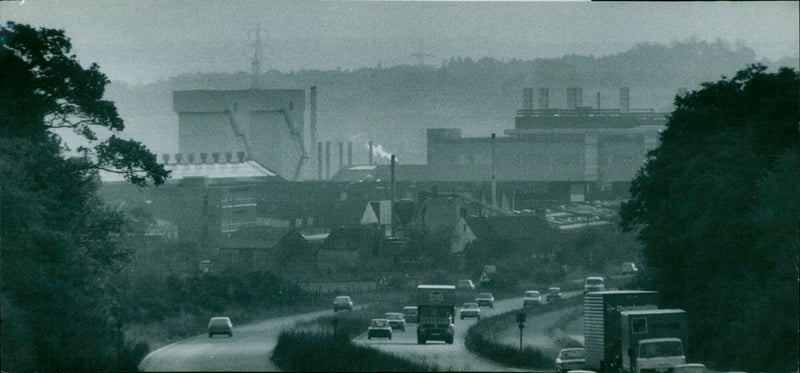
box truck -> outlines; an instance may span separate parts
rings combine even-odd
[[[434,340],[443,341],[449,344],[453,343],[454,336],[455,294],[455,286],[451,285],[418,285],[417,290],[417,307],[418,311],[417,344],[424,344],[429,340]]]
[[[622,366],[622,342],[620,313],[624,311],[647,310],[658,309],[659,301],[659,292],[634,290],[622,291],[612,291],[591,292],[584,295],[584,331],[586,354],[586,367],[591,370],[598,371],[609,371]]]

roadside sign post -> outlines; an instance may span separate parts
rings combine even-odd
[[[525,326],[526,317],[526,313],[522,312],[516,314],[516,321],[520,324],[518,325],[520,332],[520,354],[521,354],[523,350],[522,335],[523,330]]]

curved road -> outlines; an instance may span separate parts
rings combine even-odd
[[[168,345],[147,355],[139,365],[140,371],[279,371],[280,369],[271,362],[270,358],[280,332],[293,326],[298,322],[334,314],[331,310],[319,311],[276,318],[240,326],[234,326],[232,339],[221,335],[209,339],[206,333]],[[408,326],[405,332],[396,332],[391,340],[367,340],[365,334],[356,338],[355,342],[371,346],[409,358],[434,363],[444,370],[467,371],[522,371],[504,366],[478,356],[468,351],[464,345],[464,339],[467,329],[477,321],[473,319],[457,320],[455,340],[452,345],[439,342],[430,342],[425,345],[416,345],[416,326],[412,324]],[[482,316],[489,316],[521,307],[522,297],[496,301],[494,309],[482,307]],[[545,314],[527,321],[532,323],[540,317],[549,317]]]

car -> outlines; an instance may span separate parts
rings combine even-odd
[[[405,320],[406,323],[418,323],[418,308],[415,306],[407,306],[403,308],[403,313]]]
[[[586,363],[586,352],[584,348],[566,348],[560,350],[556,358],[555,363],[556,369],[558,373],[564,373],[570,371],[585,369]]]
[[[456,285],[456,288],[460,290],[472,290],[476,289],[474,284],[471,280],[467,279],[462,279],[464,280],[459,280]]]
[[[538,291],[530,290],[525,292],[523,299],[523,307],[526,307],[538,305],[542,305],[546,303],[544,295]]]
[[[209,322],[208,327],[208,335],[210,339],[216,334],[226,334],[230,337],[232,337],[232,329],[233,325],[229,317],[212,317]]]
[[[548,287],[547,298],[546,296],[547,301],[553,301],[560,300],[562,299],[562,295],[561,290],[559,287],[550,287],[549,289]]]
[[[480,306],[487,306],[491,308],[493,308],[494,302],[494,298],[492,294],[490,293],[479,293],[475,299],[476,303]]]
[[[670,373],[706,373],[707,371],[705,364],[695,363],[687,363],[685,364],[680,364],[673,367],[670,371]]]
[[[460,315],[460,319],[464,319],[467,317],[471,317],[475,318],[480,319],[480,308],[478,304],[469,302],[471,303],[464,303],[461,307],[459,311]]]
[[[595,276],[590,276],[585,279],[584,284],[584,294],[588,292],[605,291],[605,281],[603,277]]]
[[[333,302],[333,311],[336,312],[340,310],[344,310],[353,311],[353,303],[349,296],[337,296]]]
[[[385,314],[385,317],[389,322],[392,330],[399,330],[403,332],[405,331],[405,321],[403,313],[389,312]]]
[[[368,327],[368,339],[377,338],[388,338],[390,341],[392,338],[392,329],[389,320],[385,319],[372,319]]]
[[[622,264],[621,273],[621,275],[632,275],[637,273],[638,269],[634,263],[630,262],[626,262]]]

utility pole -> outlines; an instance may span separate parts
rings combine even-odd
[[[495,133],[492,133],[491,138],[491,204],[493,208],[497,207],[496,200],[496,188],[495,159],[495,140],[496,136]]]
[[[390,165],[391,173],[391,189],[390,212],[390,225],[391,233],[392,237],[395,237],[394,222],[394,211],[393,209],[396,196],[395,170],[396,157],[393,153],[391,156],[391,167]]]
[[[257,89],[258,87],[259,78],[261,73],[262,45],[261,39],[262,35],[261,25],[259,24],[257,28],[248,31],[254,33],[255,40],[254,40],[252,45],[254,49],[254,53],[253,58],[251,62],[251,70],[252,78],[251,89]]]

